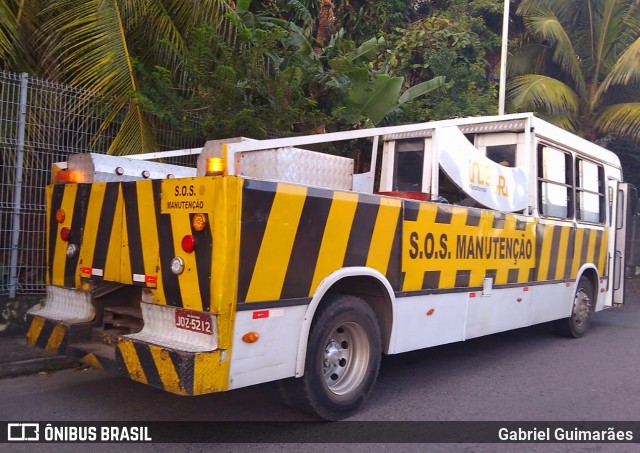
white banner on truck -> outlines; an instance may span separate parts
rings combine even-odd
[[[520,211],[526,208],[528,203],[527,190],[528,185],[527,174],[524,169],[504,166],[489,159],[479,152],[456,126],[436,129],[435,136],[439,162],[442,169],[467,195],[488,208],[506,212]]]

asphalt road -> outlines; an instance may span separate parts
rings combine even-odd
[[[546,324],[435,348],[384,358],[376,389],[366,406],[349,421],[474,421],[640,421],[640,289],[630,288],[625,306],[596,313],[590,332],[584,338],[573,340],[556,336],[551,325]],[[78,369],[0,380],[0,420],[21,421],[156,421],[314,421],[313,417],[290,408],[280,401],[275,384],[266,384],[224,393],[192,398],[176,396],[92,369]],[[450,444],[426,445],[362,444],[296,444],[295,451],[452,451],[640,451],[638,444],[538,444],[532,445]],[[239,445],[172,444],[163,446],[162,451],[245,451],[249,448],[259,451],[289,451],[293,444]],[[114,450],[112,445],[91,446],[92,451],[157,451],[153,445],[127,446]],[[38,444],[38,451],[61,451],[59,445]],[[34,446],[10,445],[12,451],[34,451]],[[88,446],[76,445],[73,451],[85,451]],[[341,438],[337,437],[323,440],[339,443]]]

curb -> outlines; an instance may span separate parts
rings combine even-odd
[[[0,363],[0,378],[13,377],[44,372],[54,371],[73,367],[77,365],[77,362],[65,356],[54,356],[50,357],[37,358],[12,362]]]

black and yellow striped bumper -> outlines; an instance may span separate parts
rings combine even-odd
[[[118,374],[124,375],[135,381],[150,385],[169,392],[181,395],[197,395],[226,390],[227,379],[225,362],[221,356],[221,351],[199,352],[190,352],[137,340],[121,336],[112,351],[105,352],[108,347],[104,345],[97,349],[92,349],[96,345],[88,340],[93,323],[71,324],[30,314],[30,320],[27,341],[29,345],[43,348],[50,351],[66,355],[84,364]]]

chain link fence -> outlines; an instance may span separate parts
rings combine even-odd
[[[50,82],[21,74],[0,71],[0,298],[45,294],[45,239],[46,211],[45,188],[51,177],[51,167],[54,162],[66,161],[69,154],[86,152],[105,153],[119,127],[119,122],[114,122],[109,128],[102,130],[103,118],[99,115],[101,98],[94,93],[68,85]],[[204,143],[159,127],[158,139],[162,150],[201,147]],[[194,164],[182,161],[170,163]]]

